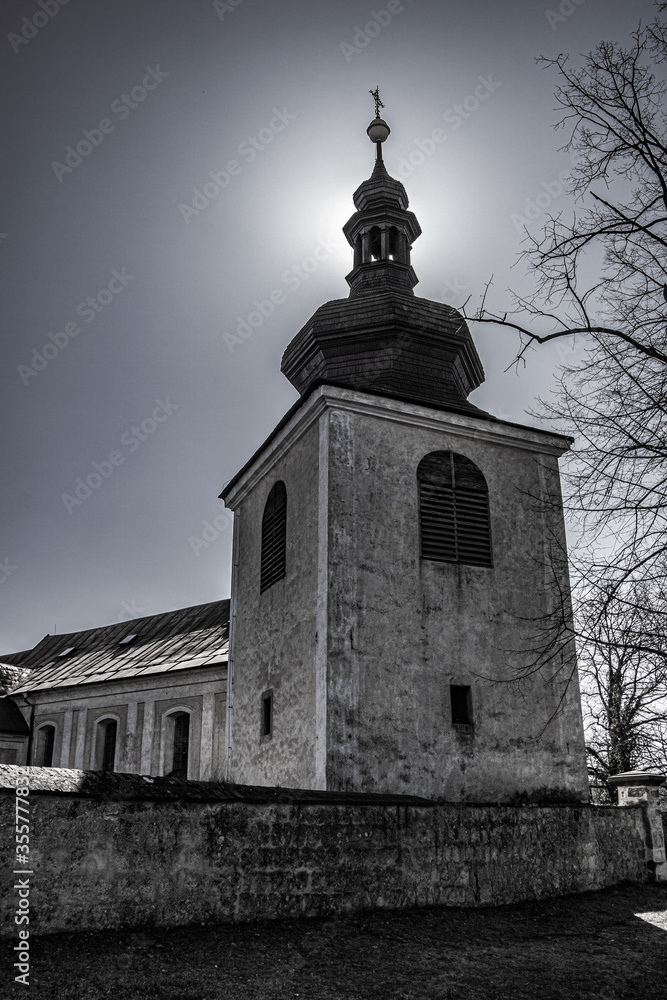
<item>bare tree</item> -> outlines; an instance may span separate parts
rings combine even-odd
[[[667,677],[667,643],[662,616],[657,616],[649,609],[664,600],[664,595],[650,595],[635,592],[646,587],[631,585],[625,592],[617,590],[612,600],[596,599],[579,607],[579,624],[581,645],[579,668],[586,723],[586,745],[591,779],[596,786],[606,788],[607,798],[614,801],[615,793],[607,784],[609,775],[637,769],[659,769],[664,766],[667,731],[667,700],[665,696]]]
[[[562,115],[556,127],[568,131],[564,148],[573,154],[572,192],[580,204],[571,217],[551,217],[539,238],[526,233],[527,247],[523,255],[537,287],[534,298],[515,297],[512,313],[497,314],[487,307],[488,290],[471,321],[500,324],[518,331],[521,342],[514,362],[521,363],[532,345],[575,335],[586,339],[585,361],[562,370],[558,397],[543,407],[541,415],[561,421],[576,434],[574,458],[566,472],[566,508],[582,517],[588,541],[597,540],[605,578],[612,572],[619,586],[635,574],[663,576],[667,551],[667,87],[663,72],[667,53],[667,24],[659,20],[636,31],[629,49],[608,41],[599,45],[578,70],[571,67],[567,56],[539,60],[560,73],[556,95]],[[598,277],[584,288],[585,277],[597,263]]]
[[[564,337],[583,339],[583,359],[561,369],[557,391],[548,403],[542,403],[538,414],[575,435],[575,444],[564,470],[564,506],[583,541],[574,558],[574,627],[569,613],[568,595],[554,601],[555,613],[536,625],[533,654],[525,673],[546,669],[556,672],[566,645],[576,638],[587,711],[588,743],[592,772],[600,781],[615,771],[665,763],[665,635],[667,626],[667,21],[661,15],[667,4],[659,3],[654,23],[639,26],[628,46],[604,41],[575,68],[564,54],[538,61],[559,75],[556,97],[561,115],[555,127],[565,132],[564,147],[572,156],[571,191],[576,206],[570,215],[551,216],[537,238],[526,231],[523,259],[536,284],[534,297],[513,296],[512,311],[500,313],[489,308],[489,286],[470,321],[498,324],[519,333],[519,345],[513,364],[525,363],[526,353],[537,345]]]

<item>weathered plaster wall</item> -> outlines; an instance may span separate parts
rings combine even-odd
[[[24,765],[27,761],[28,737],[24,736],[8,734],[2,734],[0,737],[0,763],[9,763],[19,765]]]
[[[443,414],[388,400],[366,405],[362,394],[349,394],[330,410],[329,422],[329,598],[327,788],[400,792],[471,801],[506,799],[544,789],[588,799],[581,715],[573,646],[568,651],[556,684],[539,675],[519,685],[508,683],[528,660],[536,629],[553,606],[552,566],[559,576],[559,586],[568,592],[567,566],[551,557],[566,545],[562,515],[538,509],[539,499],[558,490],[557,452],[563,449],[562,439],[469,417]],[[469,458],[483,471],[489,488],[493,568],[420,560],[417,468],[422,456],[437,450],[451,450]],[[449,684],[472,686],[473,726],[468,730],[452,726]],[[575,669],[575,676],[563,698],[562,681]]]
[[[144,925],[170,926],[207,921],[230,921],[333,914],[364,908],[395,908],[441,904],[471,906],[506,903],[601,888],[625,880],[643,881],[651,876],[644,859],[644,812],[641,807],[438,805],[326,801],[326,793],[301,793],[223,786],[189,787],[180,795],[168,779],[157,779],[142,798],[138,777],[124,786],[120,775],[100,798],[100,776],[32,768],[30,797],[30,930],[34,933]],[[0,836],[3,858],[13,857],[14,790],[8,786],[0,792]],[[6,865],[0,910],[3,934],[15,936],[13,917],[17,902],[10,867]],[[0,784],[13,786],[18,769],[0,768]],[[37,791],[49,787],[77,788],[75,793]]]
[[[315,675],[318,535],[318,500],[319,430],[315,422],[281,455],[280,442],[266,453],[264,464],[239,503],[234,503],[237,562],[234,581],[237,615],[231,640],[234,677],[232,731],[231,779],[249,784],[288,785],[295,787],[316,787],[316,679]],[[273,484],[281,479],[285,483],[287,496],[286,551],[286,576],[260,594],[261,524],[266,501]],[[261,696],[265,690],[273,691],[273,734],[270,739],[260,740]]]
[[[230,780],[244,783],[347,790],[407,793],[463,801],[511,800],[517,795],[549,792],[587,801],[588,791],[580,704],[573,645],[567,649],[556,682],[539,674],[519,685],[512,682],[534,647],[534,633],[552,608],[554,568],[559,588],[568,590],[563,514],[538,508],[539,499],[559,494],[557,457],[567,445],[560,436],[326,386],[316,390],[281,426],[224,495],[236,513],[233,589],[236,614],[231,650],[234,661]],[[489,490],[494,566],[489,568],[420,560],[417,471],[420,459],[433,450],[451,450],[471,458],[485,474]],[[287,484],[287,577],[259,595],[262,512],[271,487],[280,478]],[[450,684],[472,686],[474,726],[464,730],[451,724]],[[267,689],[274,690],[274,735],[270,741],[260,741],[260,696]]]
[[[112,717],[118,719],[116,771],[157,775],[164,773],[164,755],[163,738],[166,712],[183,707],[191,711],[188,775],[192,780],[222,780],[224,775],[225,719],[227,666],[220,664],[134,678],[33,691],[29,693],[29,700],[34,706],[34,731],[47,722],[55,725],[53,764],[66,768],[90,768],[94,766],[96,726],[101,719]],[[28,722],[31,711],[21,695],[13,697]],[[32,761],[36,760],[38,741],[33,738]]]

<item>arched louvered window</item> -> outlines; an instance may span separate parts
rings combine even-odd
[[[262,522],[261,553],[261,573],[260,592],[262,592],[284,577],[286,572],[286,516],[287,502],[285,485],[281,480],[274,484],[269,494],[264,511]]]
[[[419,507],[421,556],[425,559],[481,566],[492,566],[488,490],[484,476],[477,466],[466,457],[450,452],[440,451],[431,453],[424,457],[418,466]]]

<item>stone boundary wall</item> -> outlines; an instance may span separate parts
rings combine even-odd
[[[396,908],[440,904],[462,906],[496,905],[602,888],[625,880],[644,881],[652,876],[645,860],[645,809],[567,804],[534,806],[439,804],[396,796],[360,796],[205,784],[113,775],[108,778],[84,772],[4,766],[0,775],[0,834],[4,869],[0,924],[3,936],[16,937],[15,914],[18,896],[14,866],[15,788],[19,774],[30,780],[30,932],[35,933],[329,915],[367,908]]]

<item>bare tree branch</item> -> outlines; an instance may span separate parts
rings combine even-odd
[[[517,677],[543,675],[567,683],[564,652],[576,640],[585,706],[590,773],[600,783],[616,771],[665,765],[667,734],[667,84],[667,36],[666,3],[659,3],[653,24],[638,27],[626,46],[603,41],[575,67],[566,54],[537,60],[543,68],[559,74],[555,93],[560,115],[554,127],[564,132],[572,163],[570,189],[576,208],[548,218],[539,236],[526,230],[521,260],[536,283],[533,297],[512,294],[512,309],[491,309],[491,280],[486,286],[476,309],[465,303],[462,313],[469,322],[499,325],[519,336],[511,366],[525,365],[528,350],[568,337],[581,348],[560,371],[556,392],[548,402],[540,401],[536,415],[572,434],[575,443],[563,471],[563,505],[580,539],[572,561],[575,614],[554,570],[551,615],[536,622]],[[552,552],[555,567],[565,554]]]

